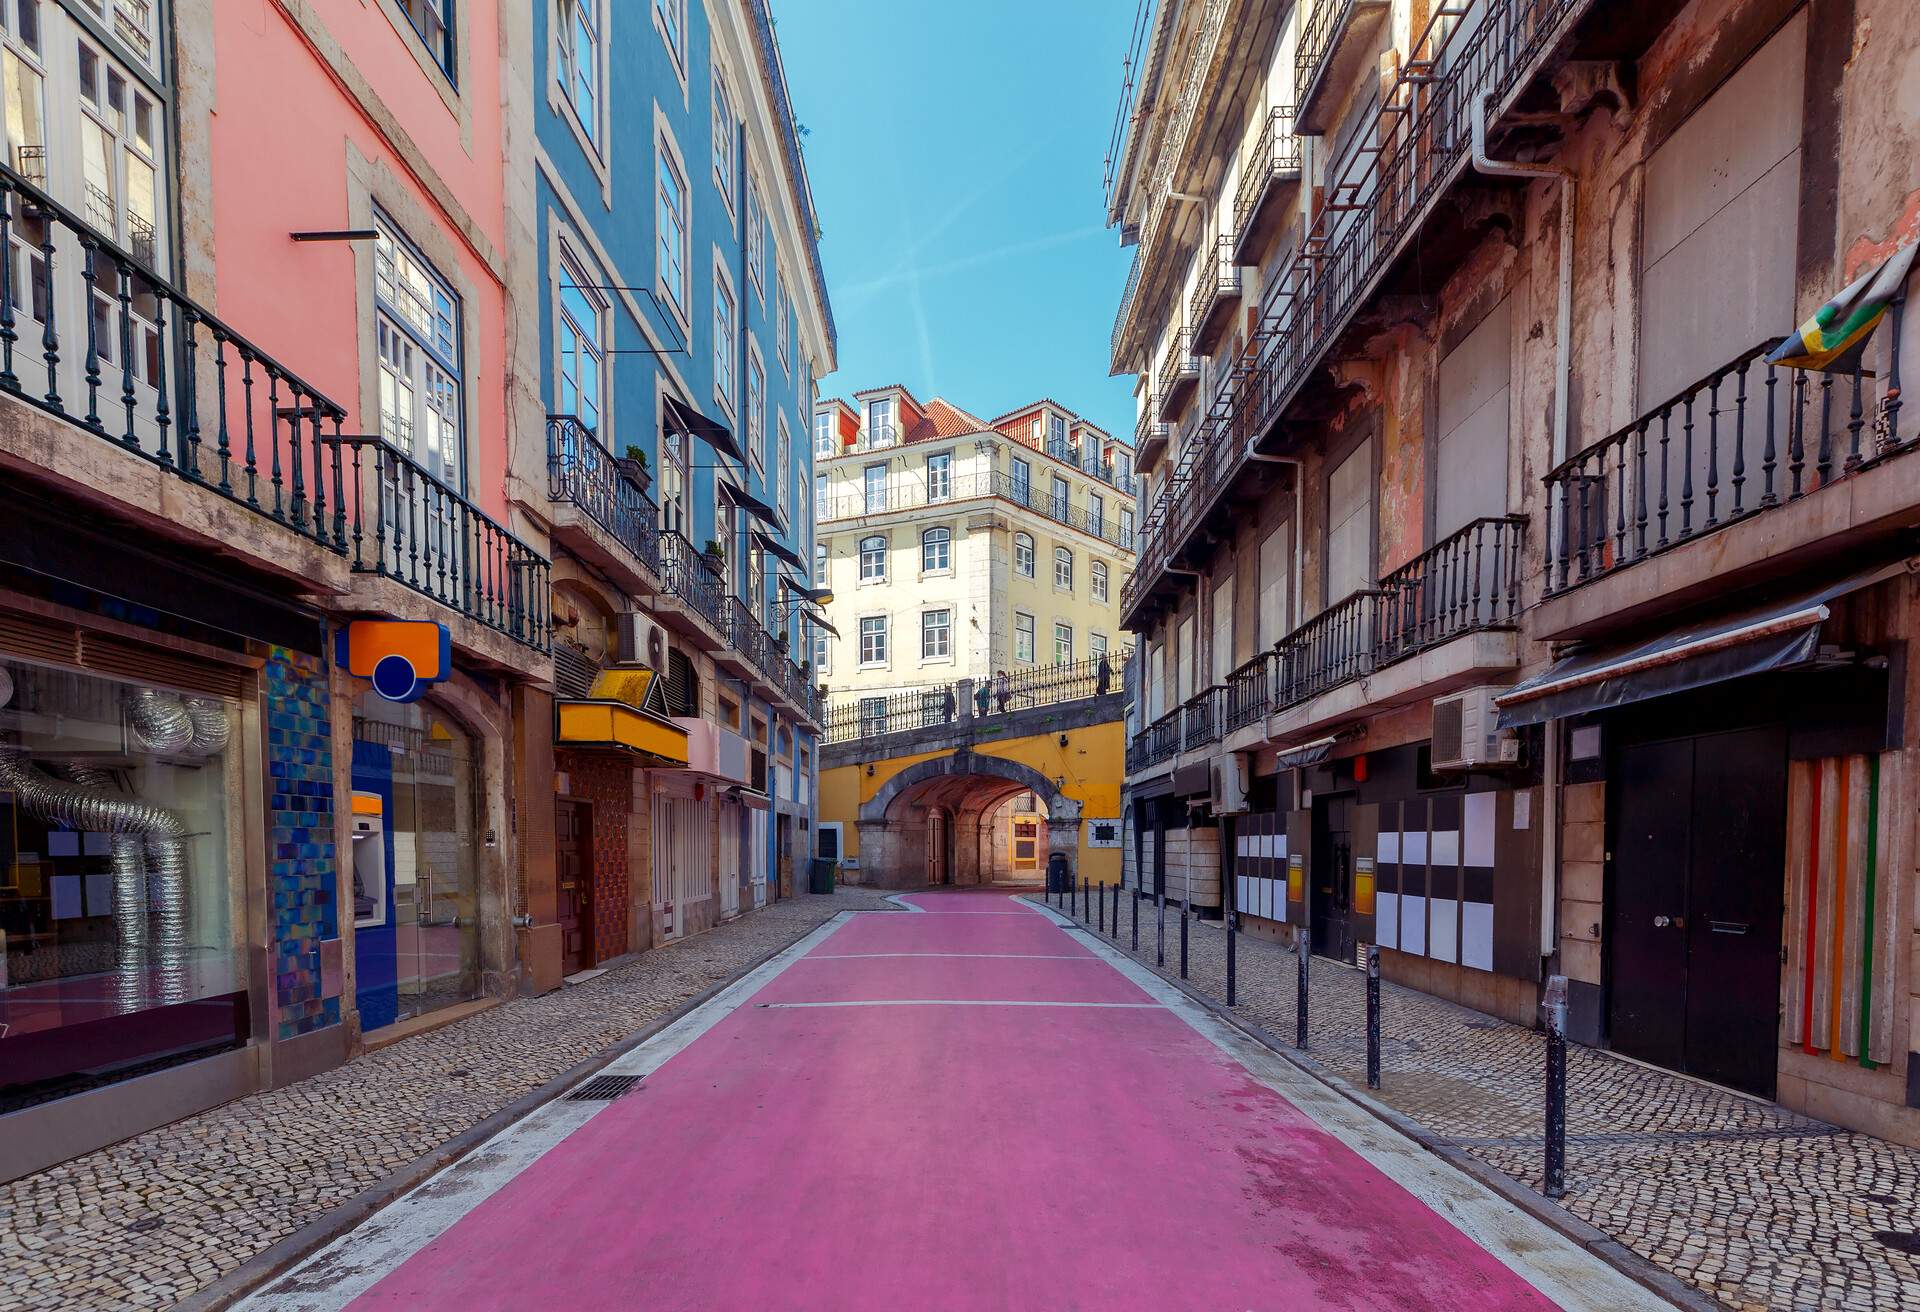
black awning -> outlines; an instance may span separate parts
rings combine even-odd
[[[1281,769],[1298,768],[1319,764],[1327,759],[1338,739],[1338,735],[1331,735],[1278,751],[1276,758],[1276,766]]]
[[[804,563],[798,555],[765,532],[755,529],[752,535],[754,539],[764,550],[796,568],[804,568]]]
[[[746,458],[736,441],[730,429],[671,396],[662,395],[663,418],[668,429],[705,442],[715,450],[735,461],[744,463]]]
[[[1198,796],[1210,794],[1212,789],[1211,763],[1207,759],[1185,765],[1177,766],[1173,774],[1173,793],[1184,796]]]
[[[816,626],[823,629],[837,637],[841,636],[838,630],[821,614],[816,611],[808,611],[805,616]]]
[[[1814,591],[1707,620],[1630,645],[1573,654],[1495,697],[1500,728],[1512,728],[1620,706],[1729,680],[1805,664],[1818,652],[1822,624],[1830,617],[1829,601],[1892,576],[1904,567],[1896,563],[1863,571]]]
[[[748,512],[752,516],[768,526],[779,528],[779,519],[774,509],[753,495],[743,487],[726,480],[720,480],[718,485],[721,494],[733,505]]]

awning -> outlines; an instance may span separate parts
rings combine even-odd
[[[723,797],[730,799],[746,809],[764,811],[772,809],[772,799],[766,792],[746,787],[735,786],[724,790]]]
[[[1813,592],[1745,610],[1651,638],[1634,645],[1573,654],[1494,698],[1500,728],[1511,728],[1616,707],[1734,679],[1804,664],[1818,652],[1822,624],[1830,617],[1829,601],[1892,576],[1904,567],[1897,562],[1858,573]]]
[[[1338,739],[1338,735],[1330,735],[1278,751],[1276,758],[1276,768],[1300,768],[1319,764],[1327,759]]]
[[[579,749],[616,751],[635,756],[637,765],[685,767],[689,761],[688,734],[684,729],[625,702],[608,699],[557,699],[555,746]]]
[[[804,568],[804,563],[798,555],[768,534],[760,530],[754,530],[752,535],[755,541],[765,550],[779,559],[797,568]]]
[[[669,430],[702,440],[722,454],[743,464],[747,458],[726,426],[708,418],[689,406],[670,396],[662,395],[663,419]]]
[[[823,629],[837,637],[841,636],[839,632],[823,615],[816,611],[808,611],[805,616],[816,626]]]
[[[779,520],[775,511],[744,488],[722,478],[718,483],[720,494],[726,498],[730,504],[742,509],[768,526],[779,527]]]

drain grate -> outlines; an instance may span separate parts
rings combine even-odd
[[[1897,1251],[1909,1254],[1920,1254],[1920,1232],[1883,1230],[1875,1232],[1875,1238],[1884,1245]]]
[[[641,1083],[644,1077],[636,1075],[603,1075],[591,1079],[566,1096],[566,1101],[610,1101],[625,1094]]]

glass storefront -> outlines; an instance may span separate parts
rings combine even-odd
[[[471,736],[428,702],[398,705],[367,692],[356,702],[353,750],[353,878],[357,1002],[366,1032],[480,996],[478,879],[481,821],[479,754]]]
[[[245,790],[231,739],[240,725],[239,702],[0,656],[0,1114],[247,1042],[249,1028],[243,943],[245,880],[233,859]]]

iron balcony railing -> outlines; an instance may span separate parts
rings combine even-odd
[[[1166,419],[1178,413],[1187,393],[1198,380],[1199,366],[1193,355],[1192,329],[1183,327],[1174,334],[1167,348],[1158,377],[1158,395],[1162,404],[1161,418]]]
[[[1385,591],[1370,587],[1356,591],[1299,626],[1278,643],[1276,668],[1276,710],[1302,703],[1351,680],[1371,674],[1376,667],[1379,603]]]
[[[660,571],[659,512],[657,505],[620,471],[618,464],[581,420],[571,415],[550,415],[547,424],[550,501],[573,504],[621,544],[643,567],[657,575]]]
[[[1914,434],[1901,434],[1900,348],[1904,303],[1898,300],[1889,312],[1890,364],[1883,379],[1856,367],[1844,373],[1780,369],[1764,362],[1780,339],[1760,343],[1618,430],[1567,459],[1547,474],[1549,543],[1546,562],[1548,591],[1560,592],[1811,493],[1914,446]]]
[[[394,579],[477,622],[542,651],[550,650],[551,634],[547,609],[550,561],[409,456],[376,436],[349,435],[329,438],[351,461],[351,564],[355,571]]]
[[[1299,26],[1296,42],[1294,87],[1302,92],[1312,86],[1316,76],[1332,50],[1334,39],[1342,24],[1352,13],[1359,0],[1313,0],[1303,6],[1306,10],[1304,19]]]
[[[167,282],[136,254],[124,249],[9,167],[0,170],[0,317],[0,392],[53,414],[182,479],[208,489],[335,553],[346,554],[351,527],[338,436],[347,411]]]
[[[694,549],[685,537],[676,530],[662,529],[658,537],[661,575],[665,592],[685,604],[689,610],[703,618],[718,632],[723,626],[726,595],[724,578],[721,570],[709,556]]]
[[[1181,749],[1183,710],[1177,707],[1152,723],[1147,732],[1146,765],[1152,765],[1174,758]]]
[[[1467,163],[1473,100],[1490,96],[1497,106],[1521,85],[1558,36],[1593,0],[1486,0],[1472,26],[1462,26],[1467,10],[1442,6],[1434,10],[1384,101],[1373,148],[1355,152],[1327,188],[1328,200],[1289,263],[1279,271],[1266,293],[1244,365],[1226,379],[1184,451],[1180,466],[1166,479],[1142,522],[1141,567],[1122,597],[1122,613],[1129,621],[1171,559],[1245,464],[1247,445],[1268,433],[1401,249]],[[1322,19],[1325,6],[1309,17],[1309,25]],[[1162,367],[1163,388],[1172,361]]]
[[[1275,652],[1267,651],[1258,654],[1234,670],[1228,677],[1224,728],[1228,733],[1264,718],[1271,710]]]
[[[1184,704],[1185,717],[1182,749],[1190,751],[1219,740],[1221,733],[1226,690],[1225,685],[1214,685],[1198,693]]]
[[[1230,234],[1222,234],[1202,242],[1197,257],[1202,264],[1189,305],[1188,322],[1193,326],[1193,350],[1199,354],[1211,354],[1230,318],[1223,313],[1228,303],[1238,299],[1241,289],[1241,271],[1234,261],[1235,238]]]
[[[899,445],[899,431],[894,424],[882,424],[861,430],[851,450],[860,451],[891,449]]]
[[[1383,666],[1469,631],[1514,626],[1521,606],[1519,574],[1526,517],[1515,515],[1476,519],[1381,579],[1376,664]]]
[[[1300,144],[1294,129],[1294,110],[1292,106],[1276,106],[1267,110],[1258,139],[1247,157],[1236,189],[1234,213],[1235,240],[1243,239],[1272,184],[1286,178],[1298,178],[1302,164]]]
[[[940,724],[966,716],[979,720],[1049,705],[1092,698],[1120,690],[1132,649],[1123,649],[1102,657],[1090,657],[1077,662],[1033,668],[974,681],[969,689],[958,683],[932,684],[896,693],[872,695],[842,694],[828,700],[823,723],[828,743],[886,735]]]
[[[817,523],[823,523],[988,497],[1002,499],[1100,539],[1117,548],[1132,551],[1112,514],[1097,516],[1071,504],[1071,498],[1059,498],[1040,490],[1037,483],[1013,479],[1009,474],[996,472],[955,476],[930,489],[924,481],[902,482],[894,478],[882,489],[853,488],[815,498]]]

